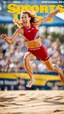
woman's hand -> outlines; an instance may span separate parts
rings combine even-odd
[[[7,38],[6,34],[2,34],[1,37],[3,40],[6,40]]]
[[[56,10],[56,11],[50,14],[45,18],[41,19],[39,21],[38,20],[36,24],[39,26],[41,24],[48,21],[54,17],[60,10]]]
[[[7,34],[3,34],[2,33],[1,38],[7,42],[8,44],[12,44],[12,40],[8,39],[9,38],[5,35]]]
[[[48,19],[50,19],[54,17],[60,10],[56,10],[56,11],[52,13],[49,15],[48,14]]]
[[[20,28],[18,29],[17,29],[13,35],[9,38],[6,34],[2,34],[1,37],[1,38],[7,42],[8,44],[12,44],[18,36],[19,34],[23,34],[22,31],[22,29]]]

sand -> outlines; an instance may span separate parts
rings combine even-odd
[[[39,91],[41,90],[30,91],[24,90],[24,91],[22,90],[20,91],[0,91],[0,114],[64,114],[64,91],[62,90],[57,90],[45,91],[46,90],[42,91],[44,90]]]

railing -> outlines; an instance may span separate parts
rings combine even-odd
[[[10,90],[20,90],[18,89],[24,90],[28,90],[29,88],[26,87],[26,85],[30,79],[28,74],[26,73],[0,73],[0,90],[7,90],[5,89]],[[60,78],[57,73],[53,72],[45,72],[47,73],[41,72],[43,73],[34,73],[34,77],[36,80],[32,87],[31,86],[30,90],[40,89],[41,90],[45,89],[47,90],[51,89],[49,90],[54,89],[63,89],[64,87],[63,83],[60,81]]]

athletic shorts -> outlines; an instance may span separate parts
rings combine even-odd
[[[35,49],[36,48],[28,48],[29,53],[30,52],[38,58],[42,60],[42,61],[46,61],[50,58],[47,52],[45,47],[43,45],[41,46],[40,47]]]

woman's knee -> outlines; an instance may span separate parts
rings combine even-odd
[[[54,65],[53,63],[52,65],[49,69],[53,71],[55,71],[56,67],[55,63]]]
[[[29,59],[29,52],[27,52],[24,56],[24,61],[28,61]]]
[[[53,71],[54,69],[54,68],[51,62],[49,61],[44,62],[45,66],[46,64],[47,69]]]

